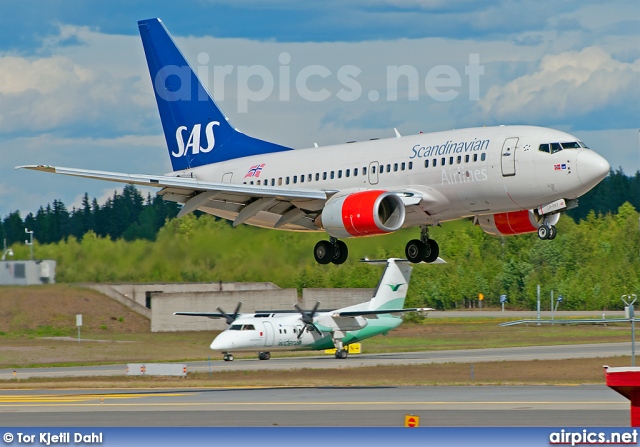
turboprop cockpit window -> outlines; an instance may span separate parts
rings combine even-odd
[[[242,325],[231,325],[228,330],[238,330],[238,331],[242,329]]]
[[[246,324],[248,325],[243,325],[242,330],[246,331],[249,330],[255,330],[255,329],[254,325]]]
[[[579,143],[577,142],[569,142],[565,143],[561,143],[562,148],[565,149],[578,149],[581,147]]]

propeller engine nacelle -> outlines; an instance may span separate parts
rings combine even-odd
[[[401,198],[397,195],[388,191],[376,190],[368,190],[339,196],[335,196],[328,200],[321,215],[315,220],[318,227],[323,228],[330,236],[338,238],[359,237],[383,234],[392,232],[401,228],[405,219],[405,207]]]
[[[535,210],[523,210],[519,211],[478,216],[474,219],[474,223],[482,228],[487,233],[496,236],[503,236],[521,234],[536,232],[543,223],[543,217],[538,214]],[[547,216],[547,221],[548,225],[555,225],[558,221],[560,217],[559,213]]]

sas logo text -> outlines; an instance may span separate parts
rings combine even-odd
[[[212,121],[207,124],[205,128],[205,147],[201,146],[201,124],[195,124],[192,129],[186,142],[186,144],[184,139],[185,133],[183,133],[189,129],[185,126],[181,126],[176,129],[176,140],[178,148],[178,152],[171,152],[171,156],[178,158],[186,155],[190,150],[193,155],[195,155],[201,152],[206,153],[210,152],[215,147],[215,138],[213,128],[215,126],[220,126],[220,122],[216,121]]]

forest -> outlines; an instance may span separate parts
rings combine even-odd
[[[22,220],[16,211],[2,221],[2,234],[15,253],[14,259],[28,259],[30,249],[23,243],[25,226],[36,232],[35,258],[57,260],[57,282],[122,281],[141,282],[168,281],[270,281],[281,287],[376,287],[381,268],[356,262],[361,258],[404,257],[404,245],[420,230],[410,229],[379,237],[347,240],[351,258],[342,266],[318,266],[313,259],[312,248],[323,235],[264,230],[246,226],[232,227],[229,222],[206,215],[190,215],[176,219],[178,207],[156,197],[144,199],[133,186],[128,186],[101,207],[85,195],[84,207],[70,211],[57,201]],[[469,221],[455,221],[433,229],[430,235],[439,242],[446,265],[415,265],[408,297],[408,305],[450,309],[463,307],[483,294],[485,306],[498,306],[500,294],[508,295],[507,309],[536,309],[536,284],[541,286],[543,301],[548,303],[550,292],[564,295],[560,310],[608,310],[622,308],[621,294],[640,293],[640,173],[630,177],[615,171],[581,200],[578,214],[563,215],[558,224],[558,237],[552,241],[540,241],[535,233],[502,238],[490,236]]]

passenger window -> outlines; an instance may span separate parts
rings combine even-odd
[[[379,170],[379,172],[380,174],[384,172],[384,165],[380,165]]]
[[[301,175],[300,178],[300,182],[303,183],[304,183],[305,179],[305,175]]]
[[[293,176],[293,183],[296,184],[297,182],[297,176]]]
[[[354,168],[354,172],[353,173],[354,177],[357,176],[358,176],[358,168]]]
[[[485,161],[486,159],[486,153],[482,153],[481,156],[481,161]]]
[[[454,162],[454,158],[452,155],[449,160],[449,164],[452,165]]]
[[[254,183],[254,181],[250,181],[250,185],[253,185]]]
[[[283,179],[282,178],[278,178],[278,186],[281,186],[282,184]]]
[[[388,164],[386,166],[386,172],[390,172],[391,170],[391,166],[392,165]]]
[[[271,179],[271,186],[275,186],[275,178],[273,179]]]
[[[350,169],[346,169],[345,174],[346,177],[350,177]]]
[[[477,154],[474,154],[473,157],[473,162],[477,162],[477,158],[478,158]]]
[[[364,167],[362,169],[362,175],[366,175],[367,173],[367,169],[368,168]],[[375,169],[374,168],[373,173],[375,173]]]
[[[414,163],[410,162],[408,164],[408,169],[411,170],[412,170],[412,166],[413,164]]]
[[[323,180],[326,180],[327,178],[327,172],[323,172]]]
[[[426,158],[424,164],[425,168],[428,168],[429,166],[429,160],[427,159]]]
[[[462,160],[462,156],[457,156],[457,164],[461,164]]]
[[[287,175],[286,180],[286,184],[287,186],[290,182],[290,179]]]
[[[371,173],[374,174],[376,173],[376,167],[375,165],[371,167]],[[366,169],[367,168],[363,168],[363,175],[367,173],[365,171]]]
[[[562,148],[559,143],[552,143],[550,144],[551,150],[551,154],[557,153],[558,152],[562,150]]]
[[[338,173],[338,178],[342,178],[342,170],[339,170]]]
[[[333,179],[334,179],[335,173],[334,175],[334,171],[331,171],[330,174],[330,178]]]
[[[465,163],[468,163],[470,158],[468,154],[466,155],[465,156]]]
[[[550,153],[549,144],[540,144],[539,149],[539,151],[543,152]]]
[[[435,167],[437,166],[437,159],[434,158],[432,161],[432,166]]]
[[[401,170],[403,170],[404,172],[405,168],[405,162],[402,162],[401,165]]]
[[[395,163],[393,167],[395,173],[396,172],[398,171],[398,163]]]
[[[443,157],[441,159],[441,165],[444,166],[446,165],[446,159],[447,158]]]
[[[315,180],[318,181],[319,181],[319,173],[316,173],[315,176]]]
[[[311,182],[313,178],[311,173],[310,175],[309,173],[308,177],[308,181]]]

